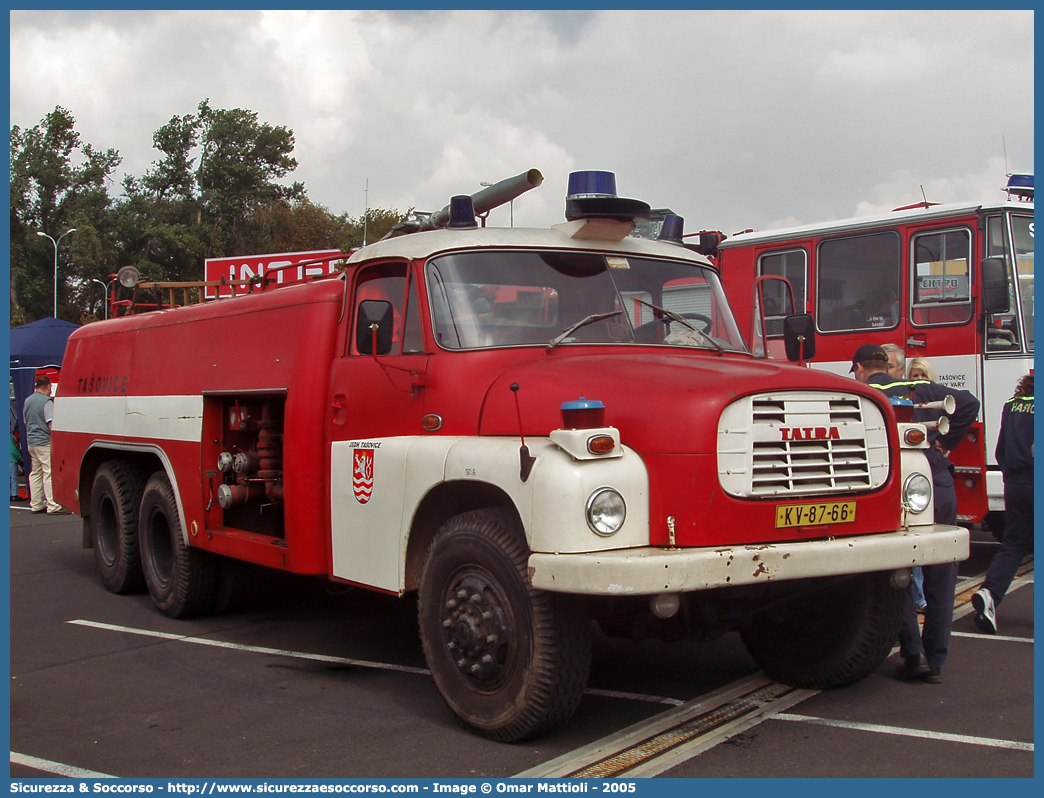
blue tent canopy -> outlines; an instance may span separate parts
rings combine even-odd
[[[68,338],[79,325],[50,317],[10,329],[10,370],[14,393],[12,405],[12,418],[17,423],[25,461],[29,463],[24,424],[21,411],[25,400],[33,391],[37,369],[46,367],[61,368]]]

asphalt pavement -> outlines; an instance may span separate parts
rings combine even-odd
[[[996,546],[987,533],[973,531],[972,557],[961,566],[963,597],[957,606],[950,662],[940,686],[892,680],[896,657],[851,689],[797,692],[754,702],[731,722],[708,729],[709,707],[734,707],[744,684],[761,685],[759,672],[735,634],[703,644],[597,638],[589,689],[574,720],[563,730],[516,746],[489,742],[464,732],[450,715],[427,672],[419,644],[414,600],[328,585],[324,580],[272,574],[248,608],[212,617],[177,622],[156,612],[146,594],[119,597],[105,592],[95,572],[92,551],[81,548],[81,519],[30,514],[25,506],[11,506],[11,777],[98,774],[120,777],[427,778],[508,777],[593,759],[590,751],[607,752],[613,741],[646,738],[684,714],[691,740],[647,761],[645,774],[671,778],[744,777],[1028,777],[1033,775],[1033,573],[1031,560],[999,611],[999,635],[984,636],[973,626],[967,600]]]

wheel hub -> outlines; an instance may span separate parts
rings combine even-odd
[[[509,666],[510,642],[510,629],[505,605],[490,580],[481,575],[467,573],[451,582],[445,594],[442,625],[447,652],[460,674],[467,680],[487,689],[495,688],[503,679]]]

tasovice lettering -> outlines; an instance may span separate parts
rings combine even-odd
[[[128,375],[93,375],[89,377],[78,378],[77,394],[127,394]]]

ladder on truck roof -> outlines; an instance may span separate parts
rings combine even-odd
[[[316,275],[307,273],[307,267],[336,260],[347,261],[349,253],[340,253],[272,268],[264,274],[241,280],[222,279],[206,281],[139,281],[137,270],[127,266],[114,276],[114,282],[132,290],[130,299],[115,299],[115,285],[109,300],[112,317],[198,304],[208,301],[217,301],[279,288],[284,286],[338,277],[344,270],[344,265],[327,274]],[[156,292],[160,295],[153,301],[143,301],[140,297],[141,291]],[[291,269],[301,269],[302,276],[283,280],[283,273]],[[206,288],[214,288],[214,295],[208,299],[205,292]],[[222,296],[221,288],[229,288],[232,296]]]

